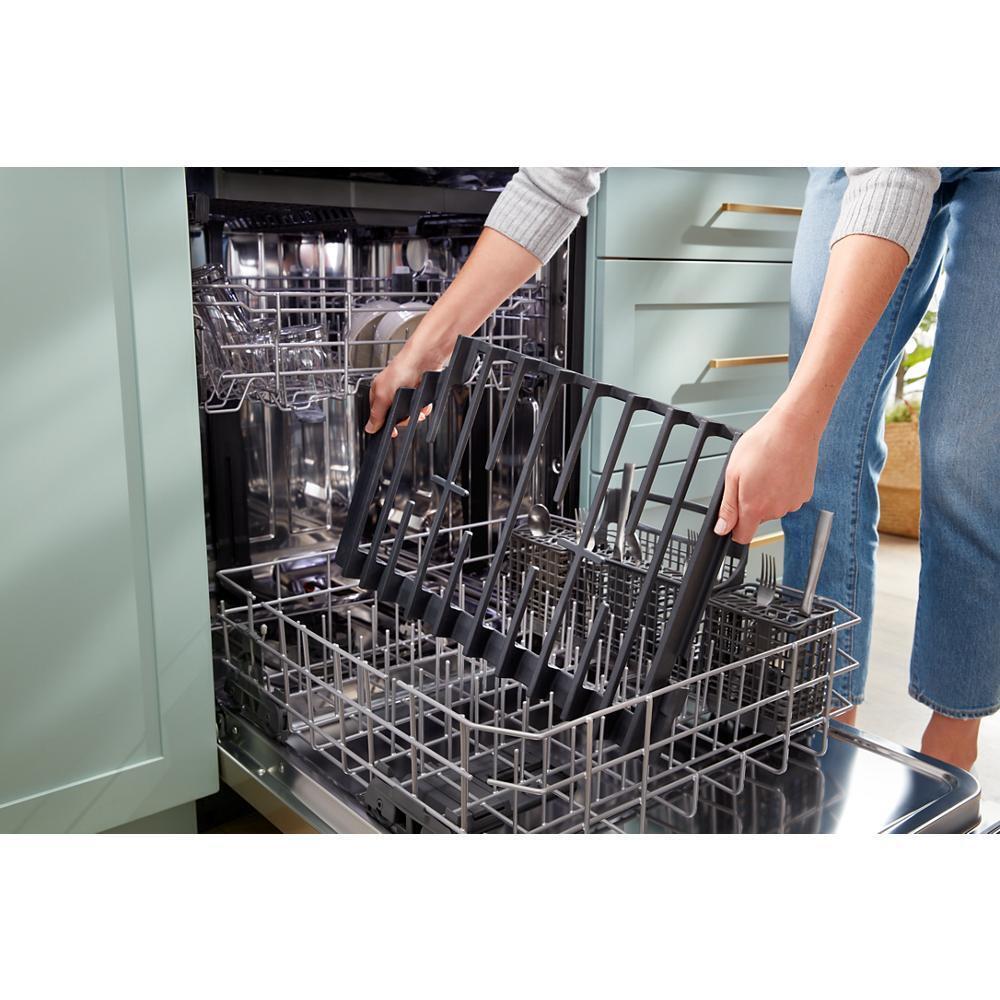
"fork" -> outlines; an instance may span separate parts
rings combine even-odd
[[[763,553],[761,559],[761,571],[758,583],[755,602],[758,609],[765,609],[771,605],[776,596],[776,563],[774,557]]]

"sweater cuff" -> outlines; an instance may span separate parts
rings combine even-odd
[[[936,185],[926,171],[917,171],[906,168],[890,169],[881,168],[860,176],[852,177],[844,196],[839,217],[830,242],[831,246],[846,235],[863,234],[884,238],[902,246],[911,262],[914,258],[927,225]]]
[[[543,263],[547,263],[570,234],[580,218],[580,214],[556,202],[529,183],[514,183],[519,179],[516,174],[512,181],[499,196],[485,222],[485,226],[503,234],[530,252]]]

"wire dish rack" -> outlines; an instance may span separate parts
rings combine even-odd
[[[195,269],[193,276],[194,315],[201,403],[207,413],[238,411],[248,399],[307,415],[318,412],[321,401],[352,396],[398,353],[426,313],[454,279],[442,273],[393,275],[377,277],[357,276],[229,277],[219,264]],[[477,335],[485,342],[520,350],[541,339],[548,312],[547,285],[536,279],[523,286],[488,319]]]
[[[621,685],[611,706],[562,722],[552,693],[530,699],[523,686],[481,657],[469,656],[461,643],[430,635],[423,621],[403,621],[398,608],[350,585],[323,586],[337,574],[330,554],[323,555],[305,585],[282,583],[295,573],[279,561],[219,574],[242,604],[220,610],[219,633],[229,690],[242,709],[280,739],[295,733],[345,776],[371,812],[390,829],[411,832],[645,832],[652,826],[683,829],[706,795],[712,801],[740,794],[747,780],[788,769],[792,745],[813,756],[824,752],[829,715],[835,704],[831,681],[857,664],[836,645],[836,634],[858,622],[849,611],[826,600],[815,616],[815,628],[774,649],[753,650],[744,658],[727,663],[704,626],[693,641],[694,671],[657,691],[637,694],[652,651],[640,653],[634,682]],[[684,705],[668,732],[656,737],[652,727],[655,701],[674,692]],[[628,750],[611,736],[622,713],[639,714],[645,731],[639,745]],[[786,683],[765,691],[758,679],[793,659],[815,661],[815,669],[789,676]],[[475,562],[459,571],[458,594],[471,604],[476,598]],[[509,627],[511,610],[502,597],[492,612],[497,628]],[[766,732],[758,722],[766,712],[776,723]],[[446,563],[428,571],[443,578],[452,568]],[[521,641],[530,642],[528,621],[521,620]],[[255,586],[275,596],[255,599]],[[800,704],[810,705],[810,713],[792,711]]]

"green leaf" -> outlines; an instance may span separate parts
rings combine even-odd
[[[920,345],[905,355],[901,363],[904,371],[908,370],[915,365],[930,359],[933,352],[933,345]]]

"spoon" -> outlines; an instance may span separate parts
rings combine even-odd
[[[528,523],[530,534],[536,538],[540,538],[548,534],[551,529],[551,517],[546,505],[539,503],[531,505],[528,515]]]

